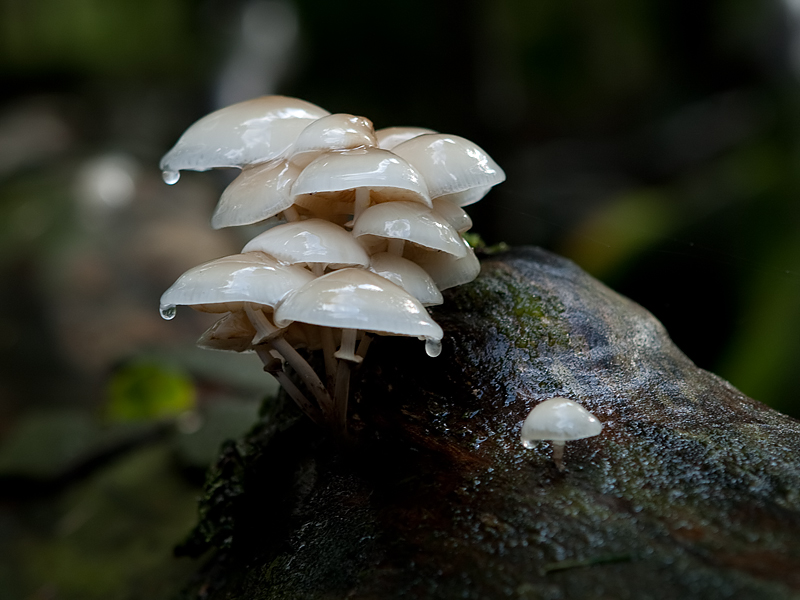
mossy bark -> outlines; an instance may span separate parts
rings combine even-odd
[[[276,405],[244,442],[230,445],[210,477],[200,524],[182,549],[194,555],[217,548],[184,594],[185,598],[601,598],[800,598],[800,423],[742,395],[725,381],[697,367],[672,344],[662,326],[644,309],[610,290],[567,261],[531,247],[488,258],[477,281],[447,292],[445,305],[433,313],[446,332],[442,356],[428,358],[417,340],[378,338],[354,378],[353,448],[336,449],[318,429],[284,405]],[[521,422],[536,403],[554,395],[578,400],[606,424],[600,436],[567,444],[564,474],[554,468],[548,443],[528,451],[518,442]]]

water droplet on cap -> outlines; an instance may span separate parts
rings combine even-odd
[[[162,318],[166,320],[170,320],[174,318],[176,314],[177,310],[175,305],[162,305],[160,308],[160,313]]]
[[[426,339],[425,348],[426,353],[431,357],[437,357],[441,353],[442,347],[441,341],[430,338]]]
[[[536,445],[530,440],[523,439],[522,441],[522,445],[527,449],[533,449]]]
[[[162,177],[165,183],[169,185],[173,185],[177,183],[180,179],[180,175],[179,171],[170,171],[166,170],[162,172]]]

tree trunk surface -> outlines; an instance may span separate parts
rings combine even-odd
[[[196,556],[206,552],[206,564],[184,591],[183,598],[228,599],[518,598],[523,599],[800,598],[800,423],[747,397],[720,378],[695,366],[670,340],[662,325],[649,312],[599,283],[569,261],[535,248],[521,248],[486,258],[477,281],[446,292],[444,305],[431,311],[446,333],[442,355],[430,359],[418,340],[379,336],[352,381],[352,447],[340,449],[283,401],[272,404],[246,440],[228,444],[209,478],[199,524],[179,551]],[[566,444],[564,473],[555,469],[549,442],[525,450],[518,435],[524,418],[539,401],[561,395],[579,402],[605,423],[601,435]]]

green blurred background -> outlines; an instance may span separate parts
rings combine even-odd
[[[13,598],[166,598],[195,566],[168,559],[171,546],[190,528],[202,473],[222,439],[240,434],[254,418],[260,398],[275,388],[247,357],[209,356],[190,347],[209,321],[188,310],[168,325],[157,315],[158,296],[181,272],[205,260],[238,251],[248,232],[210,230],[209,217],[230,173],[186,174],[174,188],[162,184],[157,161],[190,123],[215,108],[258,95],[278,93],[305,98],[329,110],[368,116],[377,126],[418,125],[469,137],[489,152],[507,171],[508,180],[468,210],[486,243],[538,244],[564,255],[654,313],[694,362],[723,376],[747,394],[791,415],[800,415],[800,68],[800,3],[796,0],[462,0],[387,2],[294,0],[203,1],[191,0],[0,0],[0,463],[0,587]]]

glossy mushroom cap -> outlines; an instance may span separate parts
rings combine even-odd
[[[393,202],[374,205],[364,211],[356,220],[353,226],[352,235],[368,246],[372,246],[380,239],[395,239],[413,243],[431,250],[437,250],[460,258],[466,255],[467,251],[461,237],[445,219],[437,213],[417,203],[405,202]]]
[[[428,187],[431,198],[446,196],[459,206],[465,206],[481,199],[491,187],[505,181],[505,173],[487,153],[474,143],[459,136],[435,133],[417,136],[393,148],[393,152],[407,161],[421,172]]]
[[[429,274],[440,291],[474,281],[480,273],[481,265],[473,250],[466,241],[462,239],[462,243],[465,249],[465,254],[462,258],[441,252],[411,252],[411,258]]]
[[[433,130],[421,127],[401,126],[395,126],[376,130],[376,135],[378,146],[383,149],[390,150],[402,143],[417,136],[430,133],[437,133]]]
[[[370,271],[383,277],[401,287],[417,299],[425,306],[437,305],[443,303],[443,297],[431,276],[421,267],[415,263],[399,256],[386,252],[379,252],[370,257]]]
[[[433,210],[440,215],[449,223],[450,223],[457,232],[462,233],[467,231],[472,228],[473,222],[469,216],[459,205],[447,200],[447,196],[437,198],[433,199]]]
[[[535,441],[546,441],[563,442],[581,439],[597,435],[601,432],[603,425],[598,419],[578,403],[563,397],[556,397],[544,401],[536,405],[530,412],[524,422],[521,433],[522,444],[527,448],[532,448]]]
[[[401,288],[388,280],[364,269],[348,268],[335,271],[314,279],[289,297],[276,308],[275,321],[278,326],[294,321],[323,326],[376,332],[381,334],[411,336],[439,342],[443,335],[442,329],[429,315],[421,303]]]
[[[309,196],[324,196],[330,194],[335,198],[347,198],[340,193],[360,188],[368,189],[373,192],[372,202],[405,201],[418,202],[430,208],[432,205],[425,182],[419,172],[405,161],[388,151],[375,148],[357,148],[348,150],[332,151],[324,153],[311,162],[302,172],[295,183],[292,190],[296,202],[302,206],[308,206]]]
[[[224,191],[216,207],[212,220],[212,228],[217,229],[225,227],[247,225],[257,223],[275,216],[291,207],[293,203],[290,193],[292,185],[299,174],[300,169],[284,160],[277,160],[244,167],[240,174]]]
[[[206,312],[225,312],[243,309],[243,303],[252,303],[273,307],[294,290],[304,285],[314,278],[306,269],[283,264],[261,252],[250,252],[222,258],[199,265],[184,273],[161,297],[161,315],[167,319],[173,319],[177,305],[189,305]]]
[[[337,113],[323,117],[309,124],[300,134],[290,150],[290,162],[304,168],[320,154],[325,151],[378,146],[372,123],[369,119],[348,114]]]
[[[189,127],[170,151],[162,158],[161,165],[166,183],[176,183],[180,169],[202,171],[218,167],[241,167],[247,164],[263,162],[277,158],[287,152],[298,136],[312,121],[328,115],[328,111],[306,101],[282,96],[264,96],[220,109],[202,118]]]
[[[369,257],[361,245],[342,227],[321,219],[309,219],[302,221],[296,221],[276,226],[262,233],[246,244],[242,252],[260,251],[270,255],[285,263],[292,264],[300,263],[329,265],[333,268],[340,268],[344,266],[357,266],[368,267]]]

